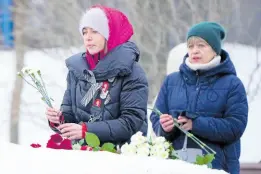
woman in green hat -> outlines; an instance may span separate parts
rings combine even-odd
[[[212,163],[213,168],[218,169],[222,169],[232,174],[240,174],[240,168],[239,162],[240,154],[240,139],[244,132],[247,124],[248,116],[248,103],[245,88],[238,76],[228,53],[221,48],[221,42],[225,37],[225,32],[222,26],[213,22],[201,22],[190,29],[187,34],[187,52],[178,72],[174,72],[166,77],[162,86],[154,106],[164,114],[159,117],[153,112],[150,117],[153,127],[154,132],[159,136],[163,136],[168,140],[173,142],[174,149],[179,150],[178,152],[183,159],[191,162],[195,161],[196,155],[204,153],[200,147],[178,130],[172,122],[175,117],[185,130],[189,131],[204,142],[216,152],[215,158]]]

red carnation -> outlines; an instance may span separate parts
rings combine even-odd
[[[84,145],[86,146],[82,146],[80,150],[84,150],[91,151],[94,149],[92,147],[88,146]]]
[[[39,144],[31,144],[31,147],[36,148],[40,148],[42,146]]]
[[[60,149],[71,150],[72,150],[72,147],[71,140],[67,139],[65,139],[61,142],[60,147]]]
[[[55,143],[60,143],[64,140],[63,139],[60,134],[53,134],[51,137],[50,141],[53,141]]]
[[[54,142],[50,139],[48,142],[46,147],[49,148],[56,149],[60,149],[59,144],[58,144]]]
[[[87,146],[81,146],[81,149],[79,150],[87,150]]]

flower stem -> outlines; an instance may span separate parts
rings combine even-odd
[[[35,86],[25,79],[23,75],[22,74],[18,75],[28,84],[37,90],[38,90]]]
[[[207,150],[209,150],[214,154],[216,154],[216,152],[211,148],[204,143],[192,134],[189,132],[183,129],[179,124],[175,118],[172,120],[174,121],[174,125],[180,130],[187,136],[190,138],[196,143],[204,150],[209,154],[211,153]],[[147,108],[149,109],[156,113],[159,116],[163,114],[158,110],[159,109],[153,108],[155,109]]]

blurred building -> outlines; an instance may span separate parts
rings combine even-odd
[[[12,7],[12,0],[0,0],[0,48],[13,48],[13,42],[14,38],[12,32],[13,32],[13,28],[12,13],[10,7]]]

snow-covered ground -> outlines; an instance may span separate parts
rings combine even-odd
[[[47,87],[49,92],[54,99],[57,107],[60,104],[66,84],[66,76],[67,70],[64,63],[65,58],[79,51],[75,48],[66,52],[62,50],[47,50],[47,52],[39,51],[27,51],[25,58],[25,66],[35,67],[40,69],[43,73],[43,77],[47,83]],[[47,126],[44,113],[45,111],[45,106],[40,99],[40,95],[28,85],[24,83],[24,87],[22,97],[23,102],[21,106],[20,129],[20,145],[28,146],[35,141],[44,145],[52,132]],[[12,91],[14,87],[14,79],[16,75],[15,68],[15,56],[13,52],[9,51],[0,51],[0,57],[1,61],[0,66],[0,107],[1,116],[0,119],[0,139],[3,140],[9,141],[9,121],[11,97]],[[260,94],[258,94],[250,104],[249,121],[248,126],[242,140],[242,149],[241,162],[259,162],[261,159],[261,139],[256,132],[259,132],[258,126],[259,126],[261,119],[258,114],[261,110],[260,106],[261,100]],[[225,48],[229,51],[237,69],[239,77],[243,80],[243,83],[247,86],[251,72],[255,69],[256,61],[256,53],[254,48],[241,45],[225,44]],[[171,55],[167,67],[168,73],[177,70],[185,51],[185,45],[178,45],[177,49],[173,49],[170,54]],[[257,85],[257,83],[261,78],[260,68],[257,72],[250,89],[253,91]],[[260,63],[261,58],[259,60]]]
[[[161,158],[149,157],[144,157],[136,155],[127,156],[115,154],[107,152],[90,152],[86,151],[56,150],[44,148],[36,149],[29,147],[24,147],[17,145],[6,143],[0,143],[0,162],[2,171],[8,171],[7,174],[19,174],[23,173],[30,174],[55,174],[59,173],[66,174],[78,173],[87,174],[135,174],[183,174],[192,174],[191,170],[195,174],[228,174],[221,170],[208,169],[207,166],[201,166],[192,164],[179,160],[166,160]],[[102,167],[97,168],[98,164],[102,163]]]

